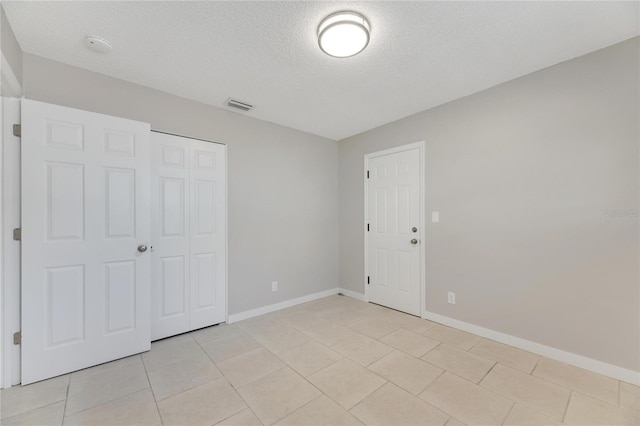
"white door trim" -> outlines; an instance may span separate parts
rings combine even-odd
[[[425,159],[426,145],[425,141],[417,142],[388,149],[367,154],[364,157],[364,221],[363,225],[364,241],[364,298],[366,302],[370,302],[369,289],[369,284],[367,279],[369,275],[369,235],[367,229],[367,221],[369,216],[368,199],[368,182],[367,173],[369,169],[369,161],[374,158],[418,148],[419,152],[419,162],[420,166],[419,175],[420,186],[419,191],[420,196],[419,205],[420,210],[419,215],[419,236],[420,278],[421,317],[426,319],[426,264],[425,239],[426,235],[425,230],[425,204],[426,200],[425,183]]]
[[[225,305],[225,322],[229,325],[229,243],[228,245],[229,237],[229,199],[228,192],[229,184],[228,177],[229,173],[228,166],[228,145],[220,143],[224,146],[225,180],[225,254]]]

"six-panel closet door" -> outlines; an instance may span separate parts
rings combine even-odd
[[[224,145],[167,134],[151,132],[151,186],[152,224],[151,325],[151,339],[155,340],[192,330],[224,322],[226,318],[226,149]]]

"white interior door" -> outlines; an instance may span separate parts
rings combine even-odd
[[[190,329],[196,329],[226,321],[226,151],[226,146],[202,141],[192,140],[190,144],[191,167],[190,182],[191,193],[190,204],[190,288],[191,310]]]
[[[152,203],[154,207],[152,269],[152,339],[158,339],[226,321],[226,146],[173,135],[153,132],[151,137],[153,154],[152,179]]]
[[[151,308],[152,317],[151,338],[155,340],[184,332],[189,330],[189,205],[190,193],[189,173],[190,165],[189,142],[172,135],[151,132],[152,166],[151,191],[152,205],[152,255]]]
[[[150,239],[149,168],[149,124],[27,100],[22,100],[22,385],[148,350],[150,346],[150,255],[141,251]]]
[[[411,148],[373,154],[368,157],[367,202],[367,220],[369,301],[415,315],[421,315],[421,289],[422,285],[421,266],[422,220],[421,206],[422,202],[421,162],[422,148],[411,145]]]

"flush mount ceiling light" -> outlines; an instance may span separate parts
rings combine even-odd
[[[348,11],[341,11],[328,16],[320,24],[318,28],[318,43],[322,51],[331,56],[341,58],[350,57],[359,53],[365,49],[369,42],[370,36],[370,24],[364,16],[356,12]]]

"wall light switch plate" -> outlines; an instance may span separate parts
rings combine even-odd
[[[438,223],[439,221],[439,212],[435,211],[433,211],[432,214],[432,222],[434,223]]]

